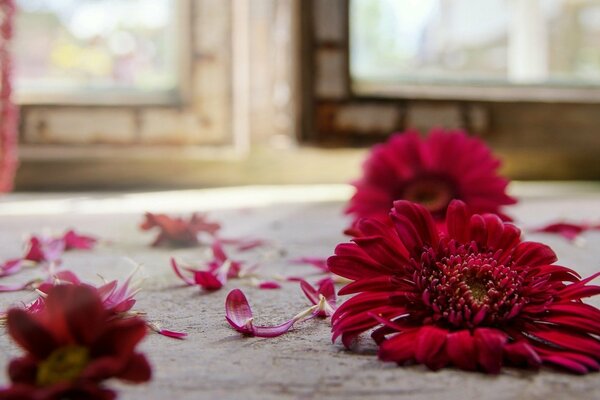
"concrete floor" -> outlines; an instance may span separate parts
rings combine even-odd
[[[135,308],[148,314],[149,319],[173,330],[186,331],[189,335],[187,340],[179,341],[152,334],[141,345],[154,367],[154,379],[147,385],[134,386],[111,382],[111,386],[119,390],[122,399],[336,399],[359,398],[388,399],[600,399],[600,374],[579,377],[546,369],[536,373],[507,368],[499,377],[448,369],[432,373],[421,366],[399,368],[392,364],[379,362],[374,354],[375,348],[366,337],[361,344],[361,354],[346,352],[339,343],[331,344],[329,324],[321,319],[297,325],[290,333],[275,339],[244,338],[228,326],[224,318],[224,299],[229,290],[239,286],[245,291],[253,308],[257,325],[282,322],[309,305],[296,283],[285,283],[282,290],[257,290],[240,281],[231,281],[224,290],[207,295],[192,287],[184,287],[169,269],[169,256],[190,261],[206,259],[206,251],[200,248],[179,250],[153,249],[147,246],[153,235],[136,229],[145,210],[187,214],[191,211],[205,211],[224,224],[223,236],[271,239],[271,246],[231,256],[261,263],[264,275],[300,275],[314,272],[310,266],[290,266],[287,260],[300,256],[323,257],[331,255],[336,244],[347,239],[340,233],[347,222],[341,214],[343,203],[351,192],[347,186],[309,186],[305,187],[263,187],[134,194],[128,193],[102,194],[79,193],[65,194],[11,194],[0,199],[0,260],[20,255],[24,235],[46,231],[59,232],[71,227],[106,240],[93,252],[69,252],[64,255],[64,267],[75,271],[86,280],[99,282],[96,273],[112,279],[125,277],[133,268],[127,258],[143,265],[144,282]],[[560,217],[578,220],[600,220],[600,191],[596,186],[516,185],[516,194],[522,196],[522,202],[510,210],[522,227],[533,227]],[[575,246],[556,236],[526,234],[527,238],[542,241],[552,246],[559,255],[559,263],[573,268],[585,276],[600,270],[600,232],[585,233],[585,243]],[[9,359],[20,352],[3,331],[0,335],[0,368],[4,368]],[[33,293],[0,294],[0,309],[33,299]],[[37,274],[31,270],[23,274],[3,279],[3,283],[21,281]],[[6,384],[6,376],[0,374],[0,385]],[[591,301],[599,307],[600,298]]]

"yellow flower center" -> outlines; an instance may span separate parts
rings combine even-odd
[[[50,354],[48,358],[39,364],[37,372],[36,381],[39,386],[46,386],[55,384],[61,382],[67,382],[75,380],[79,376],[90,360],[89,352],[87,348],[74,345],[59,348]]]

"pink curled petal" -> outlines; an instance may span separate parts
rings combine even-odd
[[[292,320],[287,321],[282,324],[275,326],[270,327],[264,326],[252,326],[253,336],[267,338],[277,337],[286,333],[291,329],[296,321],[295,319],[290,319]]]
[[[21,270],[23,265],[23,259],[18,258],[20,259],[13,259],[5,261],[0,267],[0,277],[4,277],[15,274]]]
[[[272,281],[262,281],[264,282],[260,282],[258,286],[261,289],[268,289],[266,290],[273,289],[279,289],[282,287],[281,286],[278,282]]]
[[[332,278],[325,278],[319,282],[319,287],[318,292],[325,297],[328,303],[335,305],[336,303],[336,296],[334,283]]]
[[[300,280],[300,284],[301,288],[305,295],[313,305],[317,305],[319,301],[319,294],[317,290],[305,280]]]
[[[216,239],[213,243],[212,248],[213,255],[215,260],[219,262],[219,264],[221,264],[225,262],[228,258],[226,254],[222,245],[221,241],[217,240]]]
[[[65,250],[79,249],[84,250],[89,250],[93,248],[97,241],[97,239],[91,236],[83,235],[77,233],[72,229],[63,234],[63,239],[65,243]]]
[[[181,340],[185,339],[188,335],[187,333],[181,332],[172,331],[164,329],[161,329],[156,332],[159,334],[168,337]]]
[[[253,317],[252,311],[245,295],[240,289],[233,289],[227,296],[225,306],[226,314],[226,318],[230,325],[239,332],[246,334],[252,334],[252,329],[247,327],[250,325]]]
[[[180,269],[180,268],[174,258],[170,259],[171,266],[176,275],[188,285],[192,286],[196,284],[194,280],[183,275]]]
[[[42,249],[41,240],[36,236],[32,236],[29,240],[28,245],[28,249],[24,257],[25,260],[36,262],[40,262],[44,260],[44,255]]]
[[[213,291],[218,290],[222,288],[226,280],[222,276],[220,280],[219,277],[207,271],[194,271],[194,278],[195,284],[200,285],[204,289],[209,291]]]
[[[291,263],[296,264],[308,264],[313,266],[324,272],[329,272],[329,268],[327,264],[327,259],[325,258],[303,257],[302,257],[290,260]]]

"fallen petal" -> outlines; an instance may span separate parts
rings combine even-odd
[[[294,318],[279,325],[275,326],[253,326],[253,314],[248,302],[243,292],[238,289],[234,289],[227,296],[225,305],[226,311],[226,319],[231,326],[237,331],[245,335],[252,336],[269,338],[279,336],[289,331],[298,319]]]
[[[183,275],[180,268],[174,258],[170,258],[171,266],[176,275],[188,285],[193,286],[196,282],[191,277],[187,277]]]

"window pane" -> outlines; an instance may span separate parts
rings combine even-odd
[[[170,0],[18,0],[19,13],[17,19],[14,46],[17,90],[21,92],[90,92],[102,90],[165,91],[175,89],[177,82],[177,75],[174,1]]]
[[[356,82],[404,82],[451,84],[456,83],[574,85],[600,85],[600,0],[376,0],[351,0],[351,75]]]

